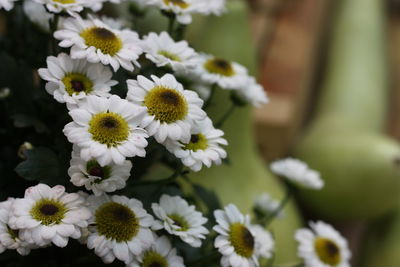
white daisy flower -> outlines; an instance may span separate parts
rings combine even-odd
[[[91,217],[91,213],[84,205],[84,199],[78,194],[74,193],[68,194],[63,186],[59,185],[52,188],[44,184],[40,184],[26,189],[24,198],[20,199],[15,199],[12,206],[12,214],[8,223],[12,229],[20,229],[20,235],[22,239],[31,244],[42,247],[52,243],[60,247],[64,247],[67,245],[69,236],[76,239],[80,238],[82,228],[87,227],[89,218]]]
[[[270,168],[273,173],[284,177],[295,184],[305,188],[317,190],[322,188],[324,185],[324,181],[320,178],[320,174],[316,171],[309,168],[307,164],[297,159],[291,158],[285,158],[287,159],[278,160],[271,163]]]
[[[94,159],[87,161],[80,158],[80,152],[78,147],[74,146],[72,153],[72,157],[68,171],[69,176],[71,177],[70,182],[76,186],[85,186],[86,190],[91,190],[97,197],[105,192],[109,193],[123,188],[126,186],[126,182],[130,176],[130,172],[133,164],[128,160],[125,160],[122,165],[110,164],[103,167]]]
[[[226,1],[224,0],[202,0],[203,4],[202,12],[201,13],[205,15],[213,14],[216,15],[220,15],[226,11]]]
[[[220,87],[224,89],[239,89],[244,87],[247,83],[249,77],[246,68],[238,63],[229,61],[221,58],[217,58],[210,55],[200,54],[198,59],[199,63],[197,64],[195,69],[191,70],[191,74],[193,75],[195,79],[198,79],[205,83],[212,84],[216,84]]]
[[[102,0],[32,0],[35,1],[35,2],[46,6],[46,9],[53,13],[57,13],[66,12],[72,16],[74,16],[85,8],[90,8],[94,11],[97,11],[101,9],[102,5]]]
[[[128,90],[127,99],[139,107],[145,107],[147,111],[143,120],[142,125],[148,132],[150,136],[153,136],[160,143],[164,142],[167,138],[174,140],[189,141],[191,136],[190,131],[194,121],[205,119],[206,114],[201,108],[203,102],[194,91],[184,90],[183,86],[178,82],[172,74],[166,74],[161,78],[151,75],[152,81],[143,76],[139,75],[136,80],[128,80]]]
[[[254,232],[254,246],[255,254],[260,257],[265,258],[270,258],[273,256],[273,252],[275,244],[274,240],[271,233],[263,228],[261,225],[252,225],[251,228],[253,234]]]
[[[203,165],[207,166],[209,168],[213,164],[220,165],[222,161],[227,155],[226,151],[220,145],[228,145],[227,141],[223,138],[224,132],[221,130],[214,128],[211,121],[208,117],[201,121],[195,122],[194,126],[191,131],[191,137],[189,142],[183,142],[167,139],[165,143],[167,150],[175,155],[176,157],[181,159],[183,164],[195,172],[200,171]]]
[[[175,42],[170,36],[167,32],[162,32],[158,35],[155,33],[150,33],[144,38],[143,45],[144,50],[147,58],[153,62],[159,67],[165,66],[167,65],[171,66],[174,71],[185,72],[189,68],[194,68],[198,62],[197,53],[193,49],[189,47],[188,43],[184,41]]]
[[[77,104],[79,100],[81,100],[89,95],[94,95],[106,97],[110,95],[111,86],[115,86],[118,82],[112,79],[112,73],[110,69],[99,63],[90,63],[83,59],[71,59],[69,55],[62,53],[55,57],[51,56],[47,57],[47,68],[42,68],[38,70],[39,74],[42,79],[48,81],[46,84],[46,91],[54,97],[59,103]]]
[[[89,208],[91,209],[94,215],[90,221],[88,229],[90,233],[87,240],[87,247],[94,250],[95,254],[102,258],[105,263],[112,263],[116,258],[128,264],[136,257],[149,248],[154,241],[153,235],[150,229],[154,222],[153,217],[144,210],[140,201],[135,199],[130,199],[124,196],[114,195],[110,197],[106,195],[96,197],[92,195],[88,197]]]
[[[137,33],[129,30],[121,30],[113,29],[98,19],[92,18],[85,20],[78,16],[64,20],[62,24],[62,29],[55,32],[54,37],[60,41],[59,46],[67,48],[71,46],[71,57],[75,59],[85,59],[92,63],[96,63],[100,62],[105,65],[111,65],[115,72],[121,66],[129,71],[133,71],[134,67],[132,63],[138,65],[137,59],[142,52],[141,43]]]
[[[83,160],[88,161],[95,159],[102,167],[113,162],[118,165],[124,164],[126,158],[136,156],[145,157],[145,148],[148,144],[146,139],[148,136],[145,130],[138,127],[142,120],[145,108],[136,106],[125,100],[113,94],[110,98],[104,98],[96,96],[88,96],[85,101],[78,103],[77,108],[72,109],[69,113],[74,120],[65,126],[63,131],[70,142],[77,145],[81,149],[80,156]]]
[[[257,244],[256,235],[257,230],[250,224],[250,217],[241,213],[235,205],[229,204],[222,210],[215,210],[214,215],[218,224],[212,228],[219,234],[215,240],[214,245],[222,255],[221,264],[224,267],[250,267],[259,266],[258,255],[269,255],[266,251],[257,251],[262,245]],[[265,235],[261,238],[264,239]]]
[[[14,2],[18,0],[0,0],[0,10],[3,9],[7,11],[10,11],[14,6]]]
[[[202,242],[201,239],[205,239],[209,231],[202,225],[207,222],[207,218],[203,217],[202,213],[195,210],[195,206],[188,204],[185,199],[178,196],[170,196],[163,194],[160,199],[160,203],[152,203],[152,209],[157,218],[161,220],[156,223],[154,228],[159,229],[164,228],[169,233],[180,237],[185,242],[194,247],[200,247]]]
[[[212,14],[219,15],[225,10],[225,0],[150,0],[150,4],[156,5],[162,10],[166,12],[175,14],[178,22],[182,24],[189,24],[193,21],[191,15],[196,13],[206,15]]]
[[[274,199],[267,193],[263,193],[257,197],[254,203],[254,208],[256,212],[264,216],[267,216],[273,214],[279,208],[280,204],[280,202]],[[277,217],[282,217],[283,215],[283,210],[281,210],[277,215]]]
[[[351,253],[348,247],[347,241],[330,225],[320,221],[316,222],[310,222],[310,229],[298,229],[295,235],[295,239],[299,242],[298,255],[299,257],[303,258],[307,267],[350,267],[349,261],[351,257]]]
[[[0,253],[7,249],[15,249],[21,255],[25,255],[29,254],[31,249],[34,247],[26,242],[21,238],[20,231],[16,229],[12,229],[9,224],[10,216],[11,218],[11,208],[13,204],[14,200],[13,198],[9,198],[8,200],[0,203]]]
[[[155,240],[153,244],[150,248],[143,252],[137,257],[132,260],[134,261],[127,265],[129,267],[149,267],[153,266],[166,267],[185,267],[182,257],[178,256],[175,248],[173,248],[170,242],[166,236],[162,236],[160,237],[155,237]]]
[[[256,107],[259,107],[269,102],[269,100],[265,91],[263,87],[259,84],[257,82],[254,77],[248,77],[246,85],[240,88],[236,91],[234,92],[236,93],[247,102]]]
[[[44,32],[48,33],[50,30],[49,20],[53,20],[54,14],[48,13],[43,5],[33,1],[24,1],[23,4],[23,9],[25,14],[31,22]]]

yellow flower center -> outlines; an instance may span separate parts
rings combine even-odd
[[[128,241],[135,237],[139,230],[139,223],[133,211],[129,208],[124,205],[114,202],[109,202],[102,205],[96,210],[95,215],[95,219],[96,227],[100,235],[104,236],[108,239],[112,239],[121,242]]]
[[[172,53],[168,51],[162,50],[157,52],[159,53],[157,54],[159,54],[173,61],[181,62],[179,61],[181,61],[180,57],[175,54]]]
[[[186,231],[188,230],[190,226],[186,219],[181,216],[181,215],[175,213],[173,214],[168,215],[169,218],[173,220],[174,224],[179,227],[181,228],[177,230],[180,231]]]
[[[237,254],[246,258],[250,258],[253,255],[255,242],[253,236],[250,232],[243,224],[239,223],[234,223],[230,226],[230,230],[229,239],[234,249]]]
[[[92,46],[98,49],[100,49],[103,54],[107,54],[111,56],[115,55],[120,51],[122,47],[122,40],[111,31],[105,28],[98,27],[94,27],[88,28],[84,30],[79,34],[84,39],[87,46]]]
[[[217,58],[213,58],[215,59],[210,59],[204,63],[204,67],[208,72],[218,74],[229,77],[235,75],[235,72],[231,63],[231,62],[228,61],[223,59]]]
[[[155,251],[151,250],[149,250],[144,254],[143,261],[141,266],[144,267],[167,267],[169,266],[167,260],[161,255]]]
[[[72,73],[65,75],[62,79],[62,81],[65,87],[66,92],[71,96],[75,93],[80,94],[78,93],[83,92],[87,94],[91,92],[93,89],[93,83],[89,78],[82,74],[78,73]]]
[[[208,145],[208,141],[206,137],[202,134],[192,134],[191,137],[190,142],[184,146],[184,149],[187,150],[197,151],[198,150],[203,150],[207,149]]]
[[[335,244],[332,240],[325,238],[319,238],[315,239],[314,244],[315,250],[320,260],[324,263],[331,266],[335,266],[340,263],[341,260],[340,249],[336,243]]]
[[[94,115],[89,123],[89,131],[92,135],[92,139],[102,144],[106,144],[108,147],[118,146],[122,142],[127,140],[129,136],[129,125],[122,116],[116,113],[110,112],[102,112]]]
[[[36,204],[32,207],[30,211],[30,215],[36,220],[41,222],[42,225],[50,225],[57,224],[61,223],[67,211],[67,209],[63,203],[56,200],[44,198],[36,202]]]
[[[171,123],[185,118],[187,114],[188,110],[188,105],[183,95],[178,91],[164,87],[160,86],[158,87],[154,87],[146,96],[144,100],[144,104],[148,109],[148,114],[155,116],[155,119],[162,122]]]
[[[180,0],[163,0],[165,4],[169,6],[169,5],[173,5],[178,6],[183,9],[185,9],[189,7],[189,3],[184,2],[186,1]]]
[[[54,0],[52,1],[57,3],[64,4],[72,4],[77,2],[74,0]]]

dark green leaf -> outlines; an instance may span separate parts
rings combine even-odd
[[[43,182],[54,184],[59,177],[59,165],[58,161],[57,156],[53,151],[47,148],[43,147],[39,147],[31,150],[28,150],[25,152],[27,159],[18,165],[15,170],[19,175],[27,180]]]

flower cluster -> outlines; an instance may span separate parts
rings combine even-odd
[[[129,23],[95,15],[102,7],[105,0],[25,0],[21,5],[28,20],[39,27],[41,33],[50,33],[49,47],[53,54],[43,58],[37,72],[42,81],[42,89],[55,99],[47,99],[68,113],[57,133],[66,135],[54,142],[65,150],[70,167],[63,170],[70,176],[64,184],[51,187],[40,180],[40,184],[29,183],[23,198],[10,198],[0,203],[0,253],[11,248],[26,256],[32,250],[51,246],[66,247],[71,239],[76,239],[107,264],[118,260],[131,267],[147,266],[184,267],[188,257],[182,247],[195,251],[214,249],[221,253],[216,260],[224,267],[260,266],[260,258],[274,259],[275,241],[268,227],[270,221],[280,216],[291,192],[280,202],[274,201],[266,194],[256,202],[254,221],[248,215],[242,214],[234,204],[209,208],[205,200],[185,188],[184,182],[192,189],[197,188],[188,175],[190,171],[199,172],[204,166],[208,168],[228,160],[225,147],[229,144],[220,128],[233,109],[215,122],[207,115],[208,107],[213,104],[215,90],[229,91],[232,108],[249,104],[257,107],[269,101],[264,89],[241,64],[217,56],[196,51],[180,36],[192,19],[192,14],[219,15],[225,10],[225,0],[134,0],[140,8],[156,7],[170,20],[169,30],[160,33],[152,32],[142,35],[128,27]],[[346,242],[331,226],[319,222],[311,225],[312,231],[301,228],[294,237],[300,242],[299,255],[310,267],[331,266],[347,267],[350,256]],[[320,189],[324,185],[318,174],[296,159],[288,159],[271,165],[273,172],[305,187]],[[151,168],[156,162],[175,171],[171,177],[159,180],[137,174]],[[0,0],[0,9],[11,10],[16,0]],[[28,149],[24,148],[20,154],[20,159],[27,159]],[[139,188],[147,185],[156,185],[148,191]],[[43,180],[52,184],[63,183],[55,180]],[[29,151],[35,153],[35,148],[30,144]],[[110,0],[115,5],[121,0]],[[46,160],[54,160],[47,155]]]

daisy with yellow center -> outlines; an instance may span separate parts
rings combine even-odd
[[[214,245],[222,255],[221,264],[224,267],[239,267],[248,266],[250,267],[259,266],[259,256],[268,258],[272,256],[271,252],[273,248],[274,244],[271,234],[259,226],[250,225],[250,219],[248,215],[243,215],[234,204],[229,204],[222,210],[218,210],[214,211],[214,216],[218,224],[212,228],[219,234],[215,240]]]
[[[85,59],[92,63],[97,63],[101,62],[104,65],[111,65],[114,71],[118,70],[120,66],[129,71],[135,70],[133,64],[138,65],[137,59],[142,52],[140,41],[137,33],[126,29],[122,30],[113,29],[99,19],[91,17],[87,20],[83,20],[80,16],[74,16],[63,21],[61,29],[54,33],[54,37],[60,41],[59,46],[66,48],[71,46],[70,54],[73,59]]]
[[[187,142],[190,140],[190,131],[194,121],[205,119],[206,114],[201,108],[203,102],[195,92],[183,89],[183,86],[176,80],[174,76],[169,73],[160,78],[152,75],[151,80],[139,75],[136,80],[128,80],[128,90],[127,99],[132,102],[135,106],[145,108],[146,112],[141,125],[147,130],[150,136],[153,136],[160,143],[164,142],[167,138],[174,140],[181,140]]]
[[[154,237],[150,228],[153,224],[153,217],[144,210],[140,201],[135,199],[130,199],[124,196],[115,195],[110,197],[106,195],[102,195],[101,197],[89,196],[87,200],[89,207],[92,211],[94,215],[90,221],[89,232],[87,240],[87,245],[89,249],[94,249],[94,252],[106,263],[112,263],[116,258],[127,264],[131,262],[146,249],[150,248],[154,241]]]
[[[111,80],[112,76],[111,70],[107,67],[99,63],[90,63],[85,60],[71,59],[66,53],[60,53],[57,57],[49,56],[47,59],[47,68],[42,68],[38,70],[39,74],[42,79],[48,81],[46,84],[46,91],[54,97],[59,103],[76,104],[88,95],[94,95],[106,97],[110,95],[109,92],[112,86],[116,85],[118,81]]]
[[[295,239],[299,242],[298,256],[304,259],[305,265],[308,267],[350,267],[350,262],[351,253],[348,247],[347,241],[330,225],[320,221],[316,222],[310,222],[310,229],[298,229],[295,235]]]
[[[226,140],[223,138],[224,132],[213,127],[211,120],[207,116],[204,120],[196,122],[192,128],[191,133],[191,139],[187,142],[183,142],[171,140],[167,140],[165,143],[167,150],[175,155],[176,157],[181,159],[183,164],[194,171],[200,171],[203,165],[207,166],[209,168],[213,164],[220,165],[222,161],[227,155],[226,151],[220,146],[228,144]]]
[[[72,109],[69,113],[74,120],[65,126],[63,131],[70,142],[76,145],[80,148],[80,157],[86,161],[95,160],[102,167],[112,163],[119,165],[123,165],[126,158],[136,156],[145,157],[145,151],[144,149],[147,145],[147,135],[146,131],[138,126],[142,121],[143,114],[147,111],[145,108],[137,106],[113,94],[110,98],[94,96],[88,96],[84,102],[78,103],[77,107]]]
[[[131,161],[125,160],[122,165],[111,164],[104,166],[102,166],[94,159],[87,161],[80,158],[80,149],[75,145],[72,152],[72,157],[68,171],[68,175],[71,177],[70,182],[76,186],[85,186],[86,190],[91,190],[97,197],[105,193],[113,192],[123,188],[126,186],[126,182],[130,176],[132,165]]]
[[[185,199],[178,196],[171,196],[163,194],[160,199],[160,203],[152,203],[152,209],[155,215],[159,220],[154,224],[154,228],[158,230],[161,229],[165,229],[170,234],[175,235],[181,238],[181,240],[187,243],[193,247],[200,247],[202,242],[201,239],[205,239],[209,232],[203,225],[207,222],[207,218],[204,217],[201,212],[195,210],[195,206],[188,204]]]
[[[159,237],[155,236],[155,240],[152,246],[148,249],[144,251],[129,264],[126,266],[131,267],[184,267],[183,258],[177,255],[176,249],[172,247],[171,243],[166,236]]]
[[[213,57],[213,56],[205,54],[201,54],[198,59],[199,63],[196,68],[191,71],[191,75],[195,78],[205,83],[210,84],[216,84],[223,89],[236,90],[244,87],[247,83],[249,77],[246,68],[239,64],[222,58]]]
[[[65,192],[65,188],[59,185],[51,188],[43,183],[36,186],[26,189],[24,198],[15,200],[12,205],[12,214],[10,217],[9,225],[13,229],[19,230],[20,237],[28,243],[34,246],[41,247],[46,246],[52,243],[60,247],[64,247],[67,245],[69,236],[75,239],[81,238],[82,229],[88,226],[88,220],[91,216],[91,212],[85,207],[85,199],[78,194],[74,193],[69,194]]]
[[[21,255],[25,255],[29,254],[31,249],[35,248],[35,246],[31,245],[24,241],[20,234],[20,231],[16,229],[12,229],[9,224],[9,222],[11,215],[11,210],[13,203],[15,199],[13,198],[8,198],[6,201],[0,202],[0,254],[6,249],[13,249],[17,251]]]
[[[143,43],[144,50],[147,58],[153,62],[159,67],[166,66],[170,66],[174,71],[181,72],[185,73],[187,69],[194,68],[197,63],[197,53],[193,49],[189,47],[188,43],[184,41],[175,42],[170,36],[167,32],[162,32],[158,35],[155,33],[150,33],[144,38]]]

